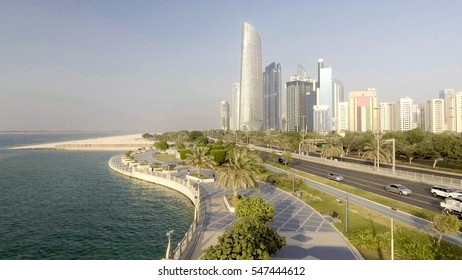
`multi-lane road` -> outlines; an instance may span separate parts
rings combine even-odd
[[[343,183],[351,186],[400,201],[422,208],[438,212],[442,211],[439,204],[443,199],[432,197],[430,190],[433,184],[412,181],[401,178],[390,177],[376,173],[364,172],[366,170],[357,170],[342,168],[335,165],[325,164],[293,158],[289,163],[289,167],[325,178],[329,172],[336,172],[342,174],[344,178]],[[404,185],[410,188],[413,192],[413,196],[400,196],[402,195],[387,192],[384,187],[390,183],[395,183]],[[268,153],[262,151],[261,156],[270,160]]]

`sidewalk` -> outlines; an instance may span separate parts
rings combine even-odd
[[[355,260],[362,259],[361,255],[333,225],[330,218],[326,218],[298,198],[271,185],[262,183],[258,192],[254,190],[244,190],[240,192],[243,196],[256,195],[260,196],[275,207],[275,215],[272,225],[278,232],[286,237],[287,245],[276,254],[273,259],[299,260],[303,259],[322,260]],[[205,205],[205,215],[203,227],[191,257],[194,260],[199,259],[205,249],[212,245],[217,244],[219,236],[225,231],[229,230],[236,219],[235,214],[227,211],[222,198],[225,194],[225,190],[215,186],[215,182],[205,183],[200,184],[202,201]],[[149,151],[135,156],[140,161],[152,162],[152,155]],[[175,176],[185,180],[189,167],[179,167]],[[211,171],[203,171],[206,173]]]
[[[259,193],[252,190],[240,192],[243,196],[258,195],[275,206],[275,216],[272,225],[278,232],[286,237],[287,245],[276,254],[272,259],[289,259],[344,260],[356,260],[362,258],[357,250],[351,246],[341,233],[324,217],[300,200],[294,196],[278,189],[268,184],[262,184]],[[210,246],[217,244],[218,237],[225,231],[231,228],[232,224],[236,219],[235,215],[227,211],[222,200],[222,196],[226,193],[221,188],[215,187],[214,183],[210,183],[201,185],[201,189],[206,205],[206,216],[203,229],[191,258],[192,259],[199,259],[205,249]]]

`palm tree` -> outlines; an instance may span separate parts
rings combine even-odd
[[[328,158],[332,159],[334,155],[335,156],[339,156],[343,154],[344,152],[342,144],[337,137],[329,137],[325,139],[325,142],[322,147],[320,155],[324,158]]]
[[[372,160],[374,161],[374,166],[378,165],[376,164],[377,159],[377,140],[375,139],[371,139],[363,148],[364,152],[361,158],[363,159]],[[391,154],[389,150],[385,147],[384,148],[383,142],[379,142],[379,161],[384,162],[390,162]]]
[[[247,149],[239,148],[235,148],[229,157],[228,161],[219,172],[217,180],[217,186],[221,186],[226,189],[229,187],[233,189],[233,199],[239,199],[239,190],[251,188],[259,189],[258,183],[255,179],[258,173],[258,170],[260,166],[260,158],[254,153],[249,152]]]
[[[200,146],[196,146],[191,149],[191,153],[187,155],[185,160],[186,164],[194,167],[198,169],[198,174],[200,178],[202,176],[201,172],[203,167],[204,168],[210,168],[210,169],[214,168],[215,164],[215,162],[212,156],[208,154],[209,150],[209,148],[208,147]]]

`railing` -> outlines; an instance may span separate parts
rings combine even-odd
[[[136,175],[138,173],[147,175],[168,180],[172,182],[176,183],[185,187],[193,194],[194,198],[192,201],[195,206],[194,217],[193,223],[191,225],[182,240],[178,244],[173,254],[173,259],[177,260],[180,259],[189,259],[197,242],[199,236],[203,226],[205,211],[205,204],[202,203],[201,194],[199,187],[197,189],[189,183],[189,181],[173,176],[169,173],[165,173],[148,169],[141,169],[134,167],[130,167],[122,163],[121,156],[114,156],[109,161],[109,166],[115,171],[128,176],[138,178]],[[155,180],[150,181],[155,183]],[[165,185],[167,187],[171,186]]]

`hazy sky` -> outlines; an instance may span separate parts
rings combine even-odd
[[[333,67],[333,76],[344,83],[345,92],[373,87],[377,89],[379,102],[392,102],[409,95],[417,104],[438,96],[439,89],[450,88],[462,91],[462,1],[405,1],[225,1],[154,1],[36,1],[0,0],[0,130],[126,130],[155,132],[219,128],[221,100],[231,100],[231,85],[239,80],[241,26],[245,20],[256,28],[262,40],[263,68],[274,61],[281,63],[285,81],[296,71],[296,63],[301,63],[311,77],[317,77],[317,59],[324,58],[327,67]]]

